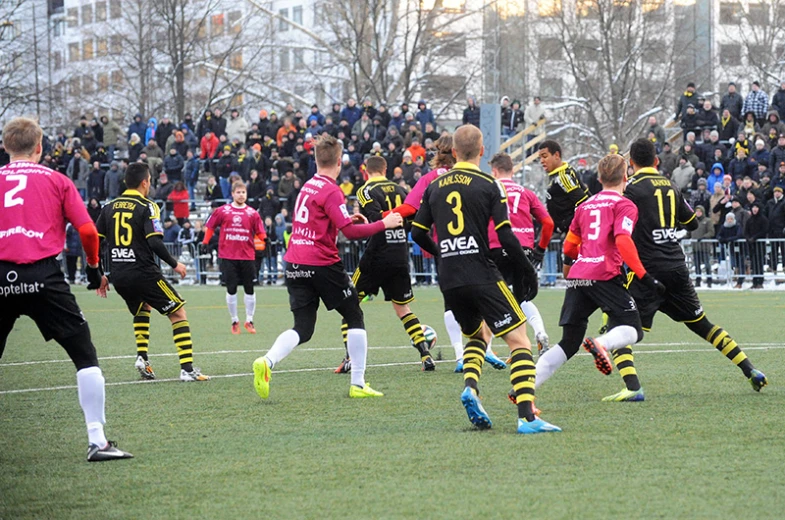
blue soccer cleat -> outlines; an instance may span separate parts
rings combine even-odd
[[[760,371],[756,369],[753,369],[749,378],[749,380],[754,390],[758,392],[764,387],[767,386],[768,382],[765,374]]]
[[[485,361],[489,363],[495,369],[499,370],[503,370],[507,368],[507,364],[502,360],[489,348],[486,352]]]
[[[457,360],[456,365],[454,372],[457,373],[462,373],[463,371],[463,360],[461,359],[459,360]]]
[[[527,421],[523,419],[519,418],[518,421],[517,433],[522,434],[531,434],[555,432],[562,432],[561,428],[538,418],[532,421]]]
[[[482,406],[478,397],[471,387],[466,387],[461,396],[461,401],[472,424],[480,429],[488,429],[492,427],[492,423],[489,416]]]

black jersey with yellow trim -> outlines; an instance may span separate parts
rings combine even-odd
[[[495,283],[502,279],[489,254],[488,225],[492,219],[496,224],[496,229],[510,225],[507,206],[507,196],[503,185],[471,163],[459,162],[452,169],[433,180],[427,188],[423,196],[422,204],[412,226],[428,231],[435,225],[440,258],[438,265],[440,288],[446,290],[464,286]]]
[[[668,179],[663,176],[654,168],[641,168],[628,181],[624,194],[629,199],[637,206],[639,216],[632,237],[638,250],[641,261],[647,270],[659,271],[672,269],[684,265],[684,254],[679,243],[677,232],[681,229],[693,230],[697,225],[694,211],[685,200],[679,188]]]
[[[402,204],[406,197],[406,192],[402,187],[383,176],[370,178],[356,193],[361,212],[371,223],[383,219],[383,211],[388,211]],[[408,266],[408,243],[406,230],[403,226],[395,229],[389,229],[369,237],[364,255],[371,255],[374,259],[378,259],[387,265],[402,266]]]
[[[549,185],[546,192],[546,203],[547,211],[554,221],[556,231],[567,232],[574,216],[575,208],[589,198],[589,191],[580,179],[575,170],[566,161],[562,165],[549,173]]]
[[[110,266],[108,266],[113,278],[134,274],[145,275],[162,275],[156,257],[147,239],[153,236],[163,236],[163,227],[161,220],[159,207],[136,190],[129,189],[103,207],[96,224],[99,236],[103,242]]]

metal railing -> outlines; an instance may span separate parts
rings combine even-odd
[[[513,161],[513,172],[514,174],[521,170],[525,164],[529,164],[536,160],[536,154],[530,154],[530,152],[537,144],[546,139],[546,133],[544,132],[529,139],[530,135],[539,129],[544,128],[546,121],[543,117],[536,123],[528,126],[504,142],[500,146],[499,151],[508,153]],[[525,142],[523,141],[525,137],[527,138]]]

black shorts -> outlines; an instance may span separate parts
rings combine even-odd
[[[371,259],[367,261],[364,255],[352,277],[352,281],[361,299],[370,294],[377,295],[380,289],[384,291],[385,301],[391,301],[396,304],[403,305],[411,303],[414,299],[408,266],[387,266]]]
[[[125,302],[130,312],[135,316],[139,313],[145,303],[163,315],[167,316],[179,310],[186,303],[173,287],[161,276],[152,275],[148,277],[133,275],[111,280],[115,289]]]
[[[490,258],[494,263],[508,286],[513,288],[513,292],[517,301],[523,301],[523,294],[516,294],[517,292],[522,291],[523,287],[522,283],[516,285],[516,277],[520,271],[516,268],[515,264],[506,253],[503,248],[490,249]],[[531,262],[531,256],[532,250],[528,248],[523,248],[524,252]]]
[[[86,325],[86,321],[65,278],[58,260],[53,257],[30,264],[23,265],[0,261],[0,356],[17,317],[24,315],[29,316],[35,323],[46,341],[68,338],[82,331]]]
[[[577,280],[566,280],[567,288],[562,306],[559,324],[561,326],[569,325],[581,327],[585,329],[588,325],[588,319],[598,308],[608,315],[608,324],[610,328],[621,325],[633,326],[640,335],[641,331],[641,319],[636,302],[625,288],[625,279],[621,275],[607,281]]]
[[[232,294],[236,293],[238,285],[242,285],[246,292],[253,292],[253,286],[257,279],[256,260],[241,260],[221,259],[221,266],[223,279],[228,292]]]
[[[472,336],[477,333],[484,320],[495,336],[502,336],[524,324],[526,319],[518,303],[505,283],[501,280],[496,283],[465,286],[442,291],[445,303],[453,313],[465,336]]]
[[[317,306],[320,298],[329,311],[342,305],[347,299],[358,298],[357,293],[343,267],[343,263],[339,262],[326,266],[313,266],[286,262],[285,281],[289,295],[290,307],[292,311],[311,305],[315,302]]]
[[[699,321],[704,315],[703,308],[689,276],[689,272],[685,265],[675,269],[659,272],[648,270],[650,274],[666,287],[667,291],[663,296],[659,296],[643,285],[637,277],[632,279],[628,286],[630,292],[639,306],[642,323],[644,330],[650,330],[653,323],[654,316],[658,310],[665,314],[674,321],[688,323]]]

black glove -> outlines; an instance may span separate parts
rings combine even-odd
[[[573,265],[574,261],[575,260],[566,255],[561,255],[563,256],[562,261],[563,259],[563,264],[569,266]]]
[[[665,286],[652,276],[648,272],[641,278],[641,282],[649,289],[655,292],[658,297],[664,295],[667,290]]]
[[[540,267],[542,263],[544,258],[545,250],[538,245],[532,250],[532,262],[536,270]]]
[[[99,266],[94,268],[88,265],[86,268],[86,274],[88,282],[87,289],[90,290],[96,290],[100,288],[102,280],[103,273],[99,263]]]
[[[523,296],[522,301],[531,301],[537,296],[539,287],[539,283],[538,278],[536,272],[527,273],[524,273],[523,280],[523,288],[524,292]]]
[[[199,246],[199,253],[202,254],[207,254],[208,252],[208,245],[203,243],[200,243]]]

